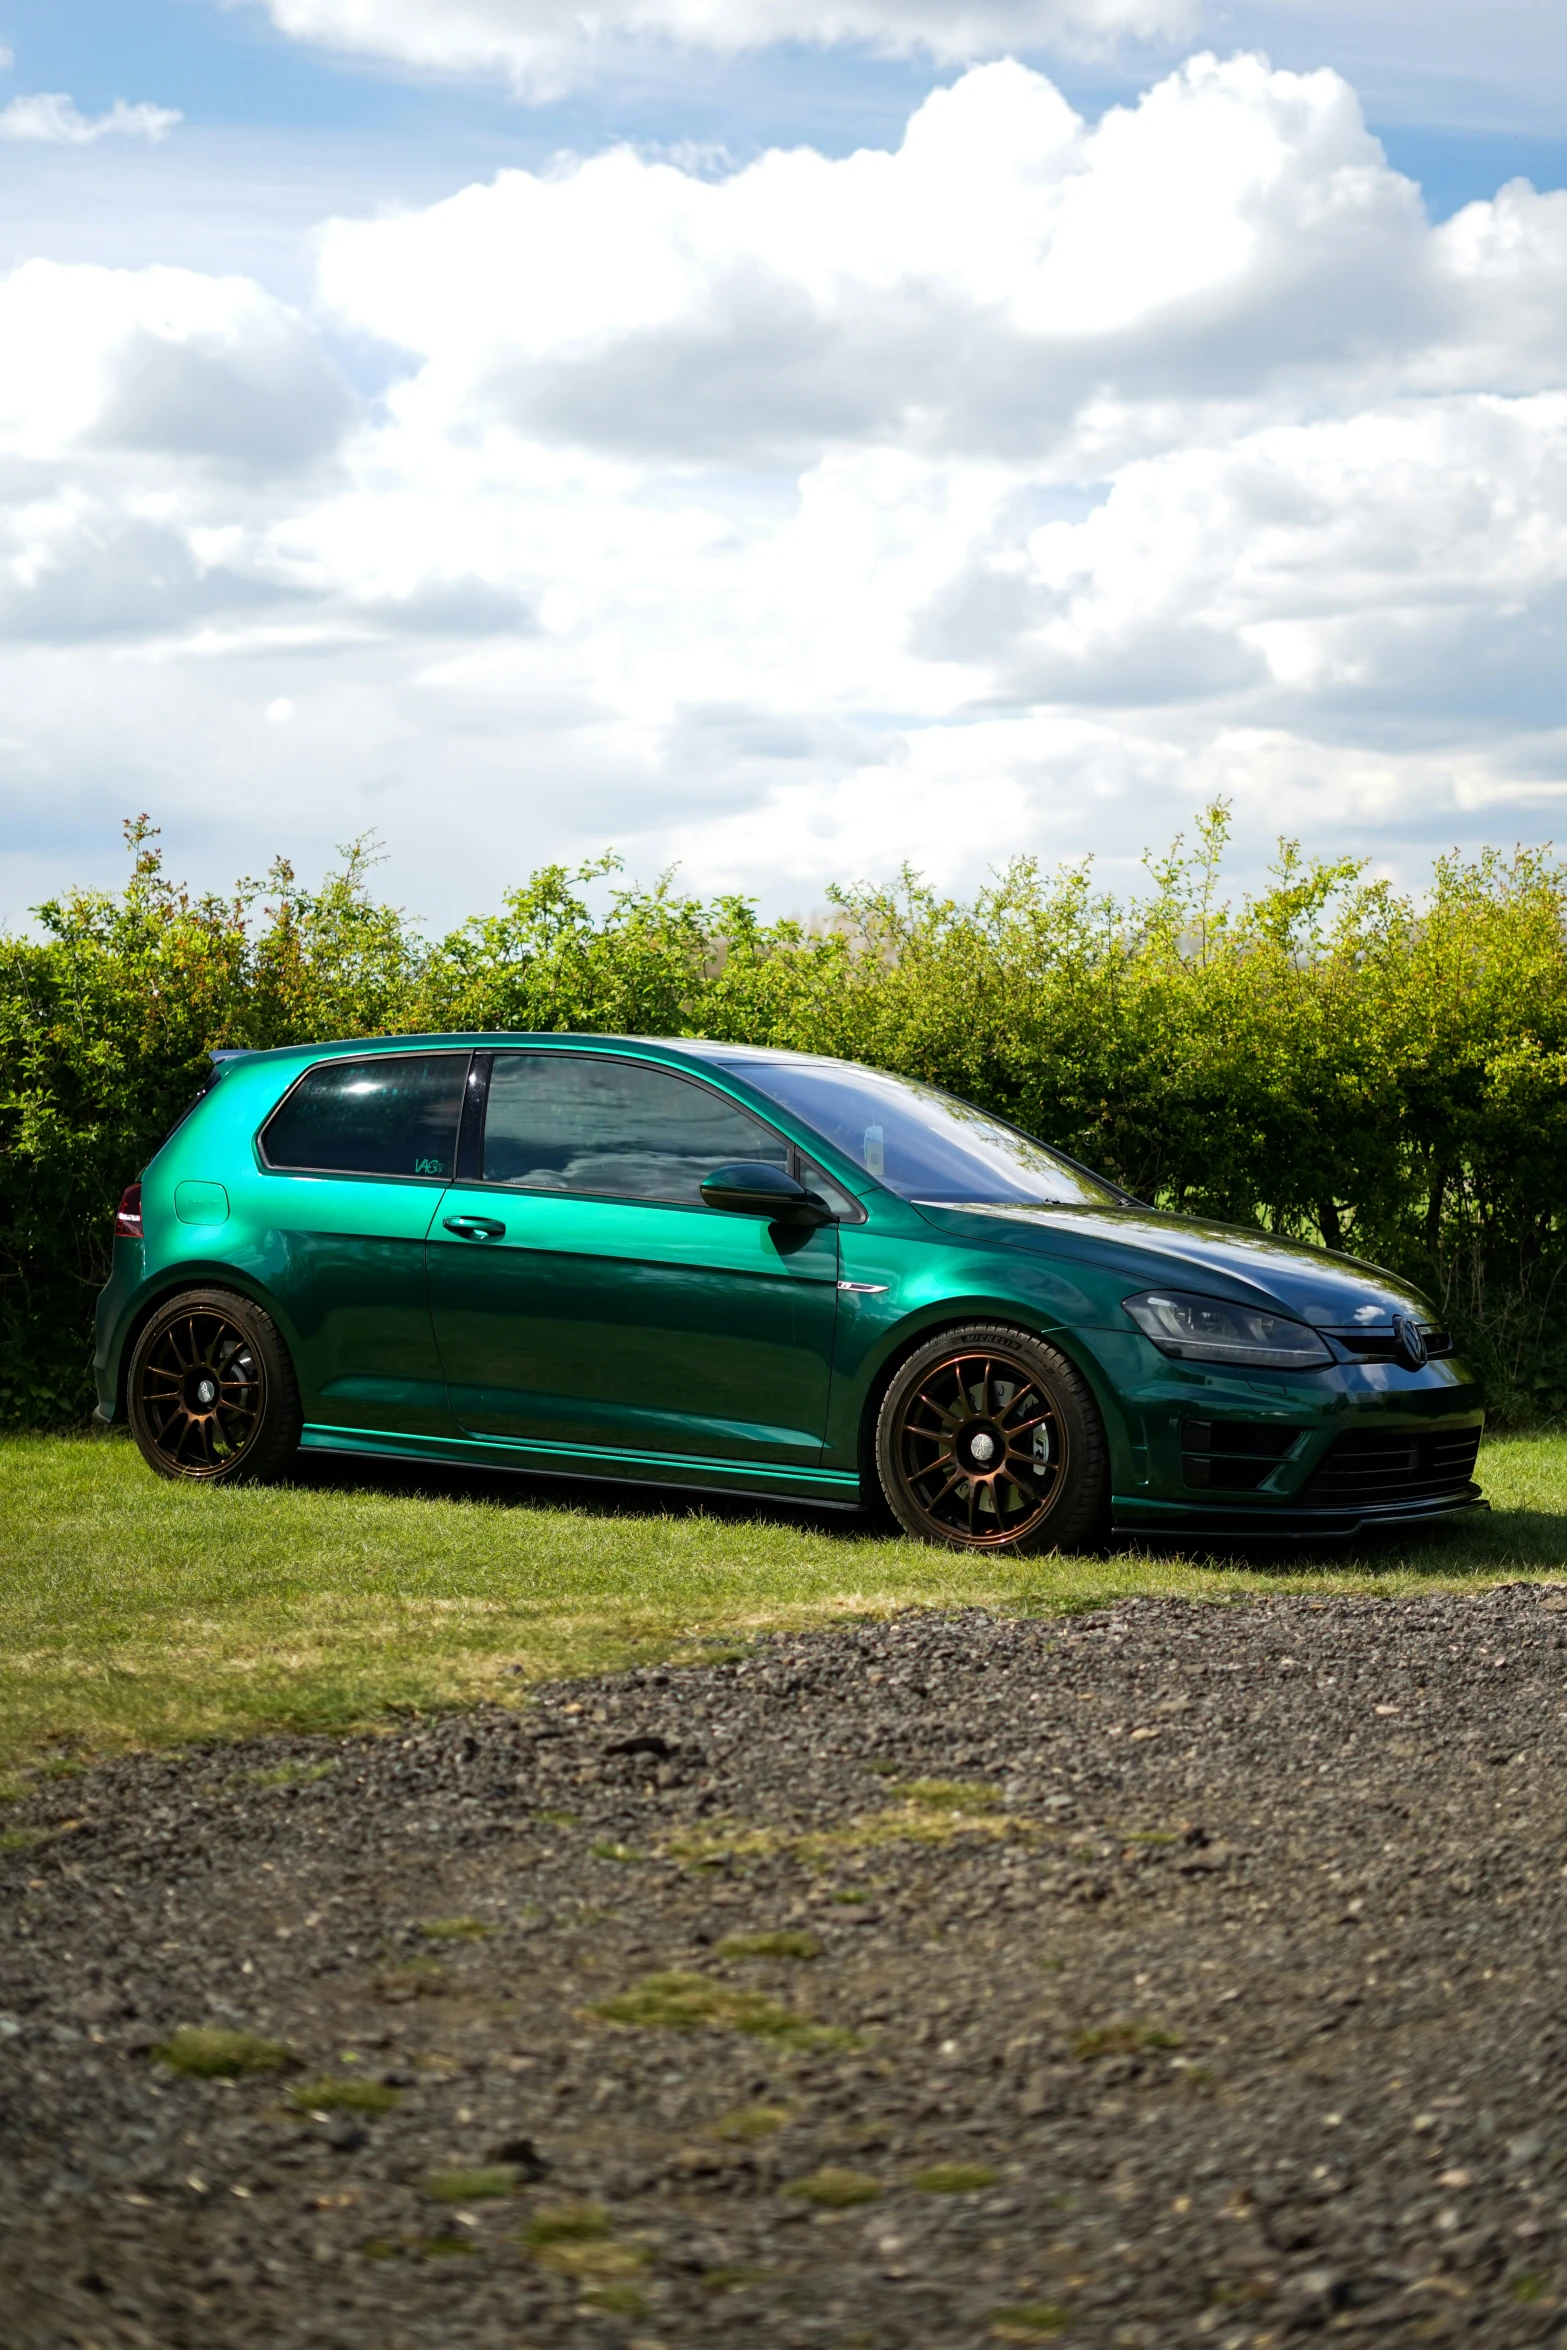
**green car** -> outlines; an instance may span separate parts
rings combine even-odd
[[[1473,1478],[1483,1418],[1477,1389],[1421,1296],[1375,1267],[1245,1230],[1157,1211],[1023,1132],[937,1089],[824,1057],[697,1040],[492,1034],[413,1037],[214,1056],[215,1079],[121,1202],[112,1274],[98,1305],[96,1365],[101,1420],[129,1425],[149,1465],[167,1477],[212,1482],[283,1474],[299,1450],[660,1483],[892,1512],[911,1535],[963,1549],[1075,1548],[1119,1531],[1204,1536],[1341,1535],[1482,1506]]]

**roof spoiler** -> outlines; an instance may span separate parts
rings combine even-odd
[[[248,1057],[253,1048],[222,1048],[209,1050],[208,1057],[213,1064],[220,1067],[224,1064],[242,1057]]]

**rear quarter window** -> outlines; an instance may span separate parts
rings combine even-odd
[[[306,1073],[263,1127],[260,1150],[267,1166],[280,1171],[344,1173],[450,1181],[452,1175],[459,1114],[468,1059],[466,1054],[410,1055],[403,1054],[324,1063]]]

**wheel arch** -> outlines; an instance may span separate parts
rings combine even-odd
[[[918,1348],[944,1332],[978,1322],[1006,1325],[1057,1349],[1079,1373],[1087,1385],[1101,1420],[1112,1463],[1124,1441],[1120,1412],[1102,1367],[1075,1331],[1029,1310],[1016,1300],[981,1296],[941,1302],[910,1318],[885,1335],[863,1389],[856,1434],[856,1462],[863,1498],[869,1507],[878,1507],[882,1497],[875,1456],[876,1429],[884,1397],[901,1367]]]
[[[222,1260],[209,1266],[198,1260],[169,1266],[153,1277],[131,1303],[118,1336],[114,1391],[115,1426],[128,1425],[128,1372],[142,1332],[164,1304],[188,1289],[229,1289],[266,1314],[273,1321],[297,1369],[298,1341],[291,1324],[264,1286]]]

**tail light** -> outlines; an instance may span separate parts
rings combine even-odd
[[[142,1185],[135,1183],[125,1189],[116,1214],[115,1231],[117,1237],[143,1238],[142,1202]]]

